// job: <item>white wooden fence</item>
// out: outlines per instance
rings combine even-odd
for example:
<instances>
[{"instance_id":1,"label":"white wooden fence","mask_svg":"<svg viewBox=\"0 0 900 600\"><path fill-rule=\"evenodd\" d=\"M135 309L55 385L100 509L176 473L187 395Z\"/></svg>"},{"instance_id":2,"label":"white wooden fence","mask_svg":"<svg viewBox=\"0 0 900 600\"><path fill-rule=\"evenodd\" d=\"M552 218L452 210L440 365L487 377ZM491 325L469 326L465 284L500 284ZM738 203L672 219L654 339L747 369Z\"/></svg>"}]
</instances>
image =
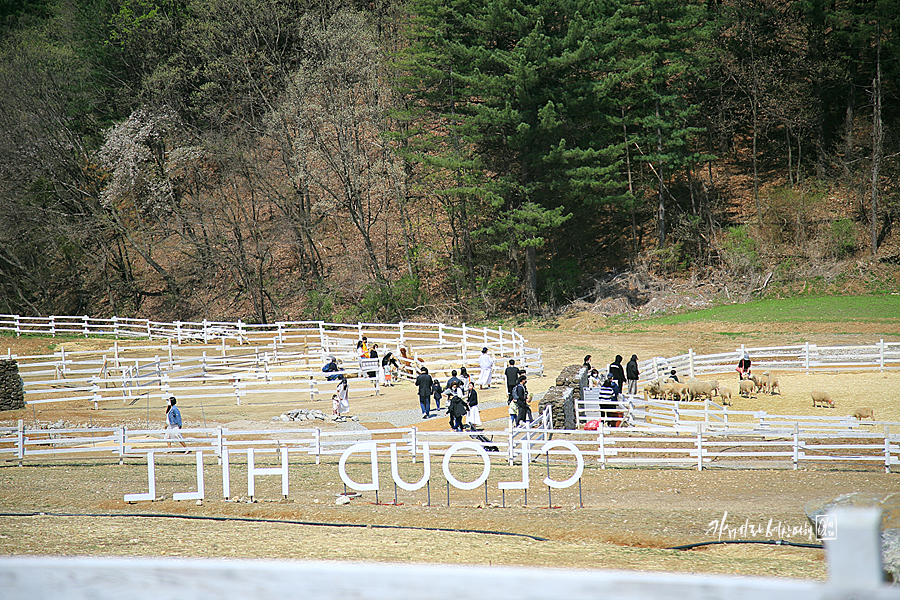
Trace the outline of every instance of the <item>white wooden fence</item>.
<instances>
[{"instance_id":1,"label":"white wooden fence","mask_svg":"<svg viewBox=\"0 0 900 600\"><path fill-rule=\"evenodd\" d=\"M512 358L533 377L544 374L540 349L525 347L525 339L513 330L447 326L443 324L411 323L387 324L360 323L349 325L320 322L289 322L266 325L251 325L240 322L165 323L128 319L93 319L86 317L25 318L13 315L0 315L0 329L23 334L103 336L164 341L160 344L126 345L115 341L107 350L59 351L47 355L21 356L7 352L7 357L16 359L24 382L27 404L76 401L88 401L98 408L103 401L118 400L128 405L141 399L163 399L175 393L184 398L218 398L232 396L238 405L249 396L276 393L309 394L311 398L332 393L334 385L320 369L329 355L342 361L344 372L359 379L350 386L351 394L378 392L384 376L368 377L370 371L359 364L355 348L357 340L366 335L370 344L379 343L382 357L390 350L401 364L399 376L412 380L422 365L438 377L448 377L450 370L466 366L476 375L481 349L486 346L495 358L494 383L503 384L502 365Z\"/></svg>"},{"instance_id":2,"label":"white wooden fence","mask_svg":"<svg viewBox=\"0 0 900 600\"><path fill-rule=\"evenodd\" d=\"M531 427L482 432L490 441L479 444L498 448L494 456L509 463L527 451L529 457L537 457L541 445L550 438L572 443L587 460L592 460L604 467L621 465L680 466L700 470L711 467L820 468L828 469L838 464L876 467L892 473L900 463L900 435L885 430L852 432L802 431L795 425L773 426L760 431L734 431L706 429L703 425L630 429L601 426L598 431L554 430L549 427L549 415L545 415ZM249 447L263 453L279 453L285 448L292 454L314 457L317 462L323 457L339 455L354 443L376 440L380 451L387 452L392 443L414 459L422 452L422 442L428 442L431 453L440 454L455 442L473 440L467 433L417 431L415 427L396 429L353 431L328 431L314 427L272 430L232 431L219 427L182 429L189 451L210 453L221 458L226 450L232 454L245 454ZM17 461L65 457L119 459L182 451L180 446L169 448L163 438L164 431L156 429L102 428L28 429L21 420L16 428L0 428L0 460ZM553 452L553 460L567 461L573 458L563 452Z\"/></svg>"},{"instance_id":3,"label":"white wooden fence","mask_svg":"<svg viewBox=\"0 0 900 600\"><path fill-rule=\"evenodd\" d=\"M900 342L886 342L882 339L873 344L854 346L822 346L806 343L801 345L778 347L741 347L732 352L704 355L698 355L691 349L685 354L672 357L656 357L638 362L642 382L666 378L672 369L676 369L680 377L702 377L708 375L734 372L738 362L746 351L751 357L753 372L761 373L767 370L815 372L868 371L900 370Z\"/></svg>"}]
</instances>

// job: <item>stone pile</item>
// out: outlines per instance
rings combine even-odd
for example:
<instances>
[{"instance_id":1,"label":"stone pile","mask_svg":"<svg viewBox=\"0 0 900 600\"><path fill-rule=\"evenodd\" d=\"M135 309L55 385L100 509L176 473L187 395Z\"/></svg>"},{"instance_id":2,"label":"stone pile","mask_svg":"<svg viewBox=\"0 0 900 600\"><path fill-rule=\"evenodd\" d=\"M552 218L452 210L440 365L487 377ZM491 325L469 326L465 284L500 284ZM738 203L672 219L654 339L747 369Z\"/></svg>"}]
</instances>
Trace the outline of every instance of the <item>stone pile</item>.
<instances>
[{"instance_id":1,"label":"stone pile","mask_svg":"<svg viewBox=\"0 0 900 600\"><path fill-rule=\"evenodd\" d=\"M18 370L18 365L16 361L4 359L0 361L0 411L23 409L25 407L23 383Z\"/></svg>"},{"instance_id":2,"label":"stone pile","mask_svg":"<svg viewBox=\"0 0 900 600\"><path fill-rule=\"evenodd\" d=\"M294 409L273 418L271 420L276 421L289 422L293 421L326 420L328 417L321 410L315 409Z\"/></svg>"},{"instance_id":3,"label":"stone pile","mask_svg":"<svg viewBox=\"0 0 900 600\"><path fill-rule=\"evenodd\" d=\"M543 412L546 406L552 406L553 424L554 429L575 429L577 425L575 410L576 402L581 399L581 380L584 374L582 366L572 365L564 368L556 379L556 385L550 387L541 400L539 406L539 413Z\"/></svg>"}]
</instances>

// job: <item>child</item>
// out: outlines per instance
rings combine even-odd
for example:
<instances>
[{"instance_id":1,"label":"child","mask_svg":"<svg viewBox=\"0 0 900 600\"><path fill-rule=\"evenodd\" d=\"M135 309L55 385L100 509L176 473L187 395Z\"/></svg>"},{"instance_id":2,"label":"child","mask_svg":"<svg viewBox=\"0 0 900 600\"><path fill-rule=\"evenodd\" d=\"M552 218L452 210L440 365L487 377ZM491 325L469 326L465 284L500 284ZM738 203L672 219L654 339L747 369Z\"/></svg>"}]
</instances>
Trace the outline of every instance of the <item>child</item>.
<instances>
[{"instance_id":1,"label":"child","mask_svg":"<svg viewBox=\"0 0 900 600\"><path fill-rule=\"evenodd\" d=\"M338 394L333 394L332 399L333 412L332 413L333 416L339 416L340 412L339 411L339 404L340 400Z\"/></svg>"}]
</instances>

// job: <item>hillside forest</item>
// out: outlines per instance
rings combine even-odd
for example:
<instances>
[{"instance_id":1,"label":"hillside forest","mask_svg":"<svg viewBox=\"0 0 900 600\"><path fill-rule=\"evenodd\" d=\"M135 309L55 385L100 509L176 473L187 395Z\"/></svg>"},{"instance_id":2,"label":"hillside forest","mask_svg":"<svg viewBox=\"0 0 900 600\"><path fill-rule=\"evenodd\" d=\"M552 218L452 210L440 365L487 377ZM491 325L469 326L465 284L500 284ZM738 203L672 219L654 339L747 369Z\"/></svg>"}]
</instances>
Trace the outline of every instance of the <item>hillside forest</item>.
<instances>
[{"instance_id":1,"label":"hillside forest","mask_svg":"<svg viewBox=\"0 0 900 600\"><path fill-rule=\"evenodd\" d=\"M178 319L331 320L488 319L511 313L547 314L567 304L613 293L637 295L675 281L705 282L741 297L899 289L900 236L893 229L900 213L900 95L900 0L375 0L368 2L305 0L5 0L0 15L0 312L29 315L80 314ZM630 289L612 290L625 273Z\"/></svg>"}]
</instances>

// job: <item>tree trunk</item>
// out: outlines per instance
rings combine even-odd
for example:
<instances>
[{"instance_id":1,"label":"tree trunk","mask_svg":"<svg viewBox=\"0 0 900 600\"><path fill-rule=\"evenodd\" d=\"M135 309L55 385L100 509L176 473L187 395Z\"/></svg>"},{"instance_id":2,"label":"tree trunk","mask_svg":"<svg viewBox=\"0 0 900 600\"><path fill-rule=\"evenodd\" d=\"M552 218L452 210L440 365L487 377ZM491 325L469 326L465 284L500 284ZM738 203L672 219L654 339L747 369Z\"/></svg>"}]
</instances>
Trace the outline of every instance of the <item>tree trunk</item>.
<instances>
[{"instance_id":1,"label":"tree trunk","mask_svg":"<svg viewBox=\"0 0 900 600\"><path fill-rule=\"evenodd\" d=\"M876 73L873 83L874 104L873 109L873 151L871 185L871 250L873 256L877 255L878 246L877 229L877 214L879 171L882 154L883 133L882 128L882 103L880 51L881 47L881 31L880 24L877 29L876 52Z\"/></svg>"},{"instance_id":2,"label":"tree trunk","mask_svg":"<svg viewBox=\"0 0 900 600\"><path fill-rule=\"evenodd\" d=\"M539 308L536 290L537 285L536 276L536 248L532 246L525 247L525 294L526 306L529 314L537 314Z\"/></svg>"}]
</instances>

